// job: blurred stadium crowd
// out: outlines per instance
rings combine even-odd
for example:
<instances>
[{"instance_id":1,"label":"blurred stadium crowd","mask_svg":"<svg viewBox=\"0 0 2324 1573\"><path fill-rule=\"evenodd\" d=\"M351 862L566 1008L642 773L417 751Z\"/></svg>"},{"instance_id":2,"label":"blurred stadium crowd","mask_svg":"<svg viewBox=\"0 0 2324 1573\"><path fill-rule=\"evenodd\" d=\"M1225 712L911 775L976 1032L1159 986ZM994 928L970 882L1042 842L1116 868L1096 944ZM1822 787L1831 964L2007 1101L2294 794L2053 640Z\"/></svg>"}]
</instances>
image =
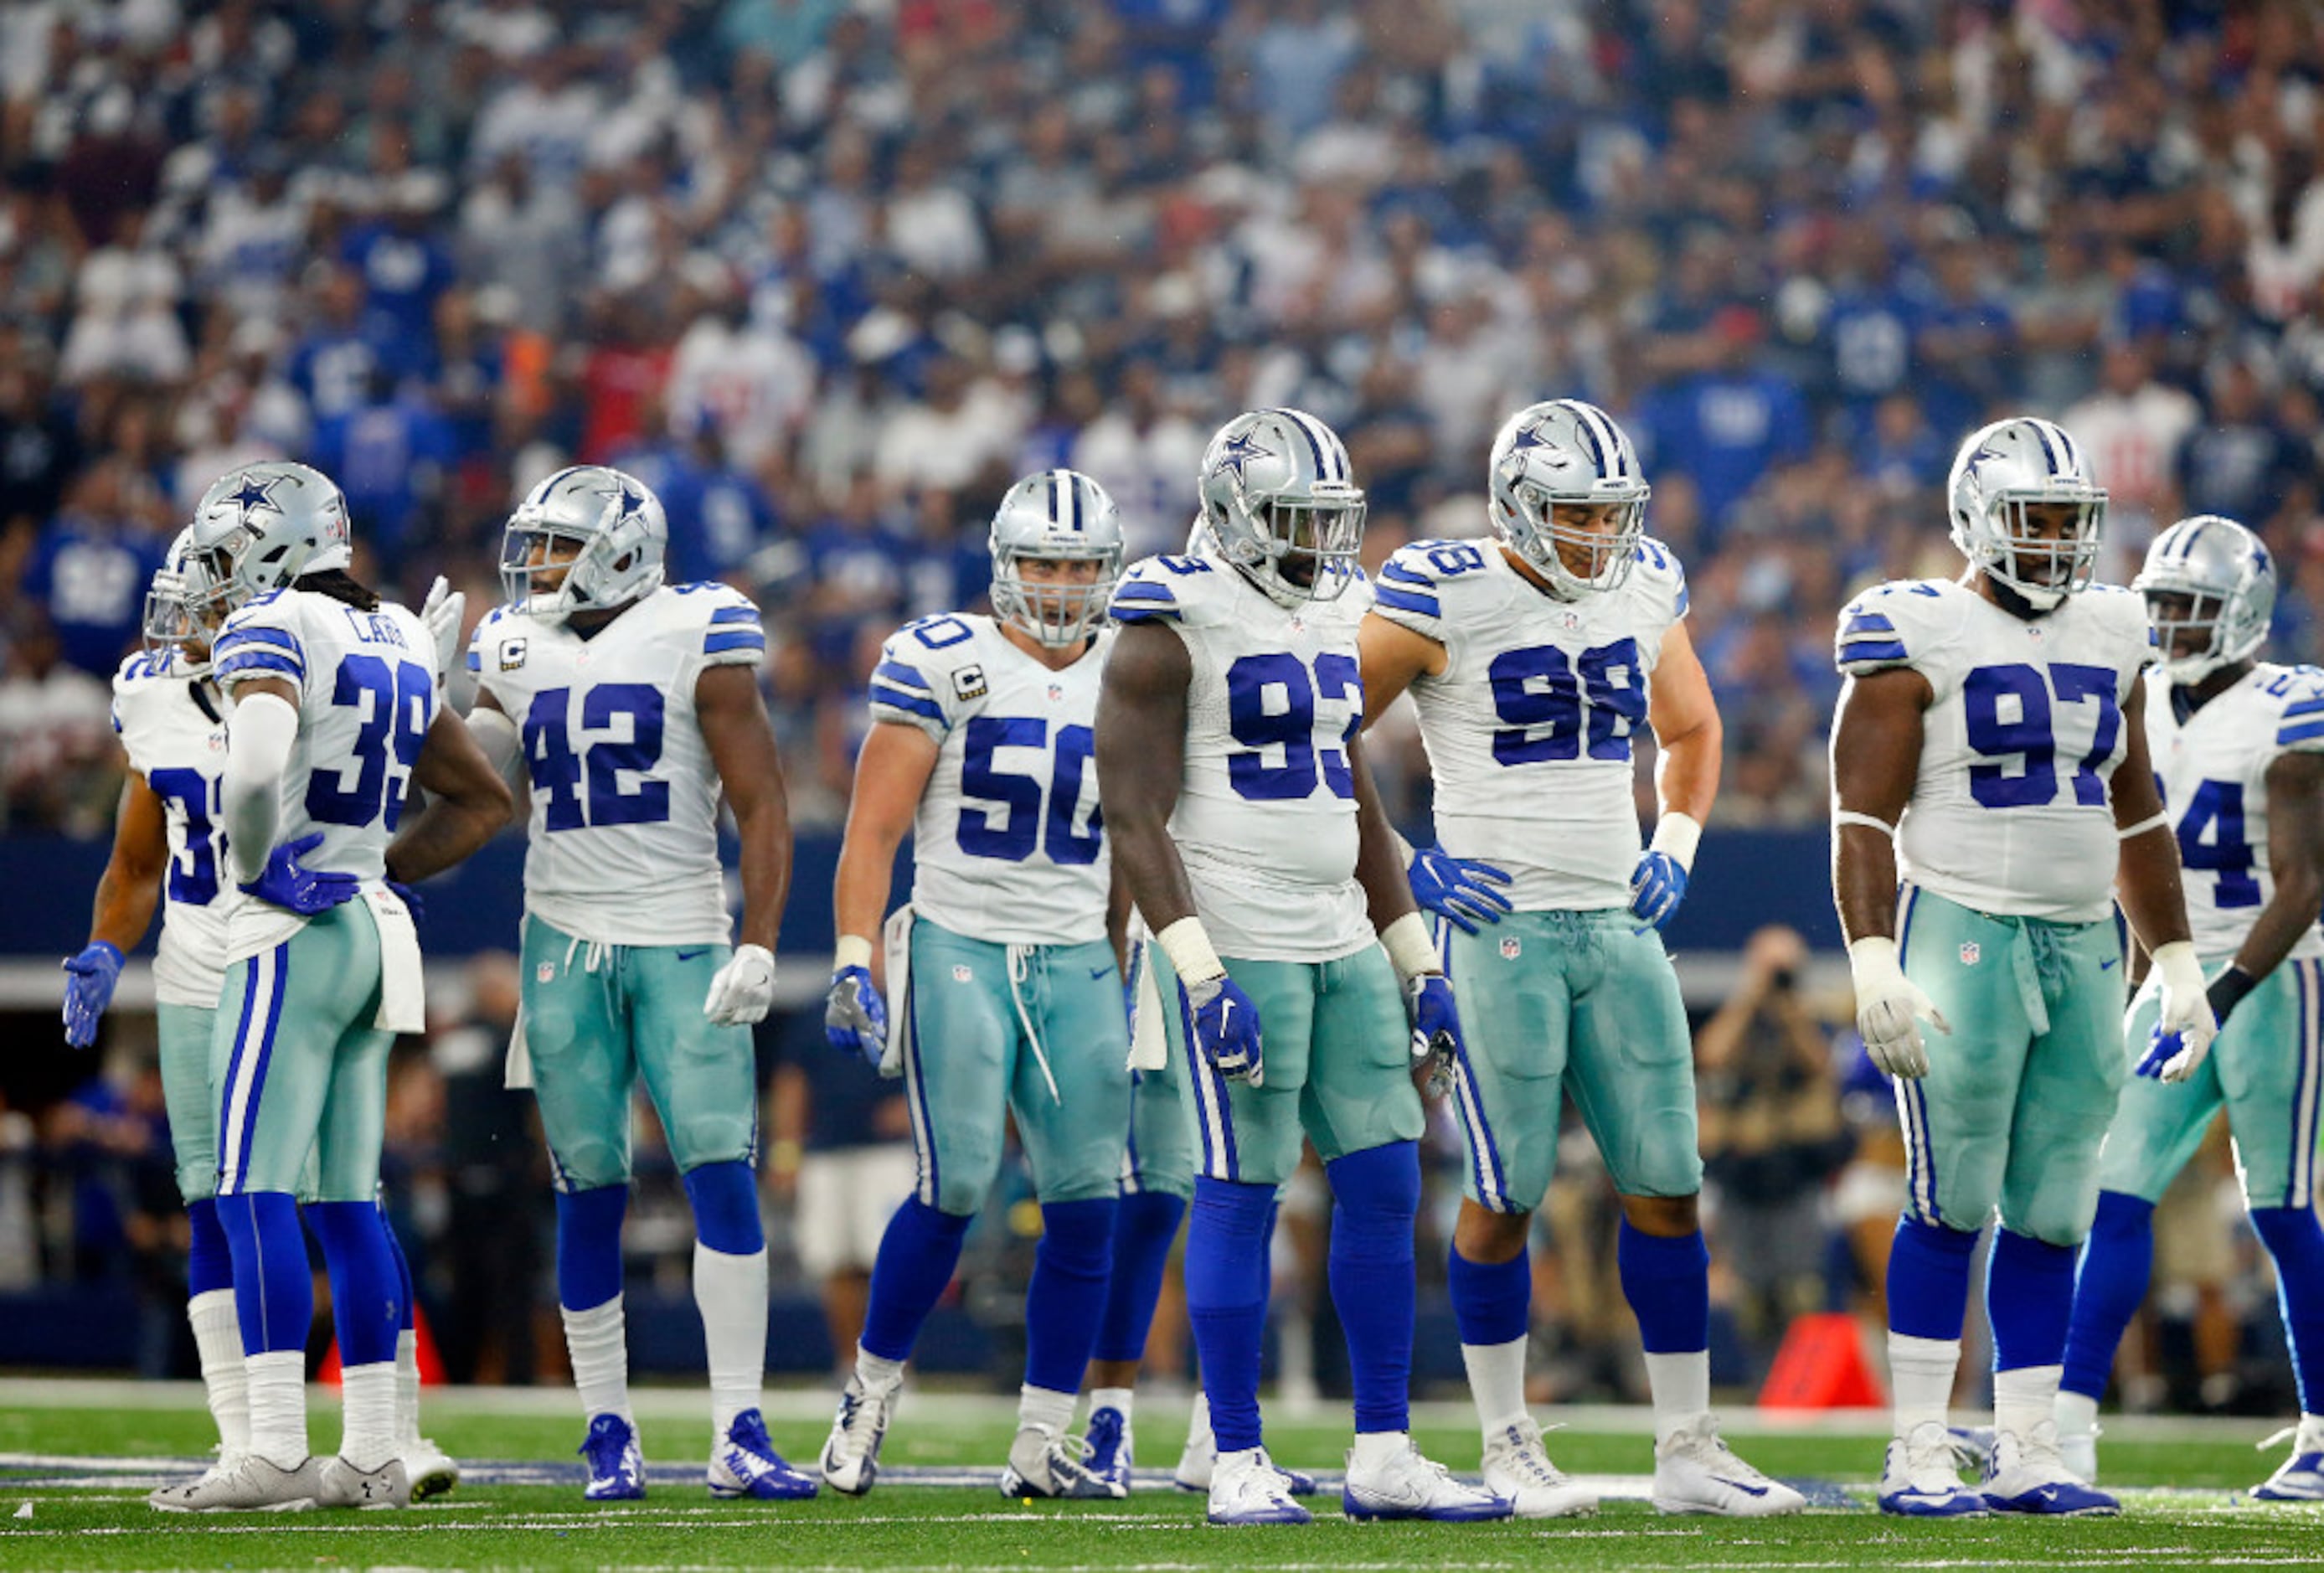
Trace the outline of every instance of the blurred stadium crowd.
<instances>
[{"instance_id":1,"label":"blurred stadium crowd","mask_svg":"<svg viewBox=\"0 0 2324 1573\"><path fill-rule=\"evenodd\" d=\"M878 641L906 617L973 604L985 587L984 518L1013 475L1067 462L1110 487L1140 555L1182 539L1205 436L1235 409L1292 403L1335 424L1371 497L1369 560L1415 536L1481 534L1483 455L1501 414L1536 397L1574 393L1615 411L1639 441L1655 489L1648 523L1689 565L1694 634L1723 708L1730 754L1719 823L1810 824L1822 816L1833 613L1869 579L1957 569L1945 540L1941 480L1958 435L2000 409L2053 415L2082 440L2113 495L2106 578L2123 578L2158 523L2216 510L2260 529L2285 566L2278 655L2324 659L2324 15L2299 0L657 0L625 5L558 0L0 0L0 800L8 830L104 834L118 783L105 681L134 638L147 577L201 486L234 462L280 455L318 463L346 486L370 578L411 600L439 570L489 608L502 519L528 485L569 460L618 463L661 492L678 578L726 578L767 609L769 693L802 828L838 821ZM1855 1293L1847 1226L1851 1166L1880 1162L1880 1115L1847 1115L1849 1052L1806 1008L1702 1050L1705 1078L1738 1076L1734 1120L1706 1125L1726 1230L1817 1245L1790 1282L1727 1286L1747 1332L1781 1308ZM445 1097L469 1022L405 1061L400 1161L440 1178L420 1233L456 1248L462 1099ZM136 1144L137 1085L106 1085L48 1146ZM59 1248L32 1197L0 1181L0 1278ZM1551 1307L1573 1326L1623 1313L1570 1249ZM1424 763L1412 739L1374 755L1395 807L1425 808ZM144 1259L128 1205L108 1261Z\"/></svg>"}]
</instances>

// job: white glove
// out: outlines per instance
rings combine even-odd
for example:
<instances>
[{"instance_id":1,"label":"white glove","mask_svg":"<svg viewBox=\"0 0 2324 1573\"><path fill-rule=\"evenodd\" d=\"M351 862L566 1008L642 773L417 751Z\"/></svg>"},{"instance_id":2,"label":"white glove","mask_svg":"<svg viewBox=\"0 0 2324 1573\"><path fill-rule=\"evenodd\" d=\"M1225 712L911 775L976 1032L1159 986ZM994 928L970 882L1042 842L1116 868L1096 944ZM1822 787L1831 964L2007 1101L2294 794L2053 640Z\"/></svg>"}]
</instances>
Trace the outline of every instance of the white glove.
<instances>
[{"instance_id":1,"label":"white glove","mask_svg":"<svg viewBox=\"0 0 2324 1573\"><path fill-rule=\"evenodd\" d=\"M724 1025L752 1024L763 1020L771 1006L776 973L774 955L764 947L747 943L738 948L711 980L703 1012L712 1022Z\"/></svg>"},{"instance_id":2,"label":"white glove","mask_svg":"<svg viewBox=\"0 0 2324 1573\"><path fill-rule=\"evenodd\" d=\"M436 674L438 694L460 658L465 616L465 592L450 592L447 579L439 575L434 579L419 615L436 643Z\"/></svg>"},{"instance_id":3,"label":"white glove","mask_svg":"<svg viewBox=\"0 0 2324 1573\"><path fill-rule=\"evenodd\" d=\"M1914 1080L1926 1075L1930 1063L1920 1022L1924 1019L1939 1032L1950 1035L1951 1029L1927 995L1903 973L1893 939L1866 936L1849 946L1858 1029L1871 1059L1884 1073Z\"/></svg>"},{"instance_id":4,"label":"white glove","mask_svg":"<svg viewBox=\"0 0 2324 1573\"><path fill-rule=\"evenodd\" d=\"M2200 965L2190 941L2164 943L2153 953L2153 970L2161 984L2161 1012L2146 1052L2135 1069L2137 1074L2170 1083L2183 1082L2194 1074L2207 1057L2218 1029Z\"/></svg>"}]
</instances>

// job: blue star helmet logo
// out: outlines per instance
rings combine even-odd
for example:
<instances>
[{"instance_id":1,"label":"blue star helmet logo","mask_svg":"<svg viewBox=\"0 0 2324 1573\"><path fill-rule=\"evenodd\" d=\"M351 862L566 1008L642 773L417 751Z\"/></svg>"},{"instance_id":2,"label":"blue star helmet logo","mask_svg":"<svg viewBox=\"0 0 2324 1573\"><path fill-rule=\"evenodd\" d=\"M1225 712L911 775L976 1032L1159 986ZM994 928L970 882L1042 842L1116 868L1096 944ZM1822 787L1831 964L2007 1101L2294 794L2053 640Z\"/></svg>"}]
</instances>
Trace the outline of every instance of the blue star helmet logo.
<instances>
[{"instance_id":1,"label":"blue star helmet logo","mask_svg":"<svg viewBox=\"0 0 2324 1573\"><path fill-rule=\"evenodd\" d=\"M1232 468L1240 480L1245 477L1245 467L1251 460L1260 458L1276 456L1276 451L1259 443L1252 433L1246 431L1229 440L1222 448L1218 467L1222 469Z\"/></svg>"},{"instance_id":2,"label":"blue star helmet logo","mask_svg":"<svg viewBox=\"0 0 2324 1573\"><path fill-rule=\"evenodd\" d=\"M237 490L221 500L235 504L245 521L254 510L262 508L279 514L283 511L272 498L271 493L282 481L280 477L261 480L253 473L246 472L241 478Z\"/></svg>"},{"instance_id":3,"label":"blue star helmet logo","mask_svg":"<svg viewBox=\"0 0 2324 1573\"><path fill-rule=\"evenodd\" d=\"M1545 422L1537 422L1533 425L1520 429L1512 441L1511 452L1550 446L1543 432Z\"/></svg>"},{"instance_id":4,"label":"blue star helmet logo","mask_svg":"<svg viewBox=\"0 0 2324 1573\"><path fill-rule=\"evenodd\" d=\"M628 520L640 513L646 499L644 494L631 486L627 481L618 482L614 490L602 495L620 503L617 522Z\"/></svg>"}]
</instances>

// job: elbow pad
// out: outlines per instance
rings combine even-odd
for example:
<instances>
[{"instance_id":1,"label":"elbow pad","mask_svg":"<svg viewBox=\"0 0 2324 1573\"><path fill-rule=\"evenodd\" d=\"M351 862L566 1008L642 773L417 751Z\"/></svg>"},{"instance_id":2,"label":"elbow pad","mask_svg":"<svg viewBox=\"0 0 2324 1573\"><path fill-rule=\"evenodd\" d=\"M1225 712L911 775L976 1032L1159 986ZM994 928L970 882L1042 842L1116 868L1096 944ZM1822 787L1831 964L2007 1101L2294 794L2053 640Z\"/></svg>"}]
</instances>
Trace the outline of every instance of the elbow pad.
<instances>
[{"instance_id":1,"label":"elbow pad","mask_svg":"<svg viewBox=\"0 0 2324 1573\"><path fill-rule=\"evenodd\" d=\"M296 708L274 695L262 693L238 702L233 713L221 792L230 856L238 884L255 880L264 869L278 824L281 786L299 733L300 717Z\"/></svg>"}]
</instances>

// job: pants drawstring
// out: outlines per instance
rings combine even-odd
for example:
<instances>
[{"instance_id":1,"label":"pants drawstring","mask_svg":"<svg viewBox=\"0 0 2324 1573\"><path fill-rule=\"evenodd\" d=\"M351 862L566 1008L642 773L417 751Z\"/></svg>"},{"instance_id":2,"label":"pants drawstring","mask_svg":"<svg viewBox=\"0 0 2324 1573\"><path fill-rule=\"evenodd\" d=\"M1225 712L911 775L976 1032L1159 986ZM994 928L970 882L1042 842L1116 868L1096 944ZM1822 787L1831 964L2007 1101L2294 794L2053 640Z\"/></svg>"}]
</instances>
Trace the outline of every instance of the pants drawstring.
<instances>
[{"instance_id":1,"label":"pants drawstring","mask_svg":"<svg viewBox=\"0 0 2324 1573\"><path fill-rule=\"evenodd\" d=\"M1053 1102L1062 1107L1062 1098L1038 1032L1025 1002L1020 985L1029 980L1031 960L1035 947L1012 942L1007 948L1010 998L1032 1052L1044 1078Z\"/></svg>"}]
</instances>

